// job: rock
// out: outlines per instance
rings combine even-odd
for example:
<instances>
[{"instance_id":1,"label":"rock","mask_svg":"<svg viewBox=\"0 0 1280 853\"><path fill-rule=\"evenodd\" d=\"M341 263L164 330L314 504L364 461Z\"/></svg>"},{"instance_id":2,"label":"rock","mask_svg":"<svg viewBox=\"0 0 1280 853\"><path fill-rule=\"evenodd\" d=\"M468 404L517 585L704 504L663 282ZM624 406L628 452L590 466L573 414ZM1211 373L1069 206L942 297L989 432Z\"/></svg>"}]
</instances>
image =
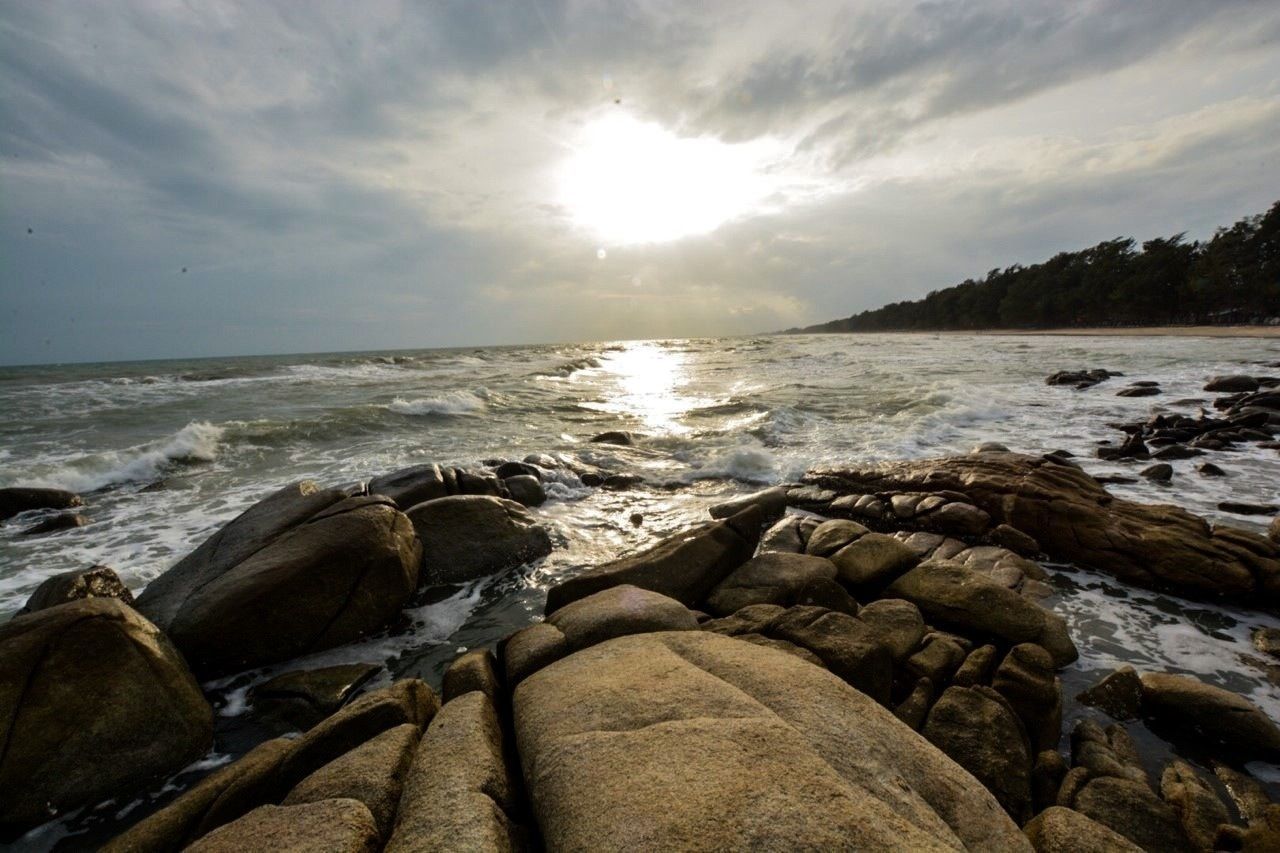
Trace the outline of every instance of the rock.
<instances>
[{"instance_id":1,"label":"rock","mask_svg":"<svg viewBox=\"0 0 1280 853\"><path fill-rule=\"evenodd\" d=\"M887 646L879 641L867 625L856 618L844 613L829 611L816 607L793 607L772 621L766 632L770 636L782 639L810 650L818 656L830 671L881 704L888 705L893 673L892 658Z\"/></svg>"},{"instance_id":2,"label":"rock","mask_svg":"<svg viewBox=\"0 0 1280 853\"><path fill-rule=\"evenodd\" d=\"M1227 599L1256 607L1280 607L1280 560L1274 544L1260 536L1224 538L1203 519L1172 506L1137 504L1109 495L1094 479L1079 469L1020 454L983 453L930 460L898 462L856 469L821 468L806 473L805 482L843 495L928 488L957 490L990 514L995 523L1007 523L1034 537L1051 559L1091 566L1135 585L1172 590L1188 597Z\"/></svg>"},{"instance_id":3,"label":"rock","mask_svg":"<svg viewBox=\"0 0 1280 853\"><path fill-rule=\"evenodd\" d=\"M337 799L355 799L367 806L377 827L379 838L386 838L391 830L404 779L421 735L421 729L411 722L387 730L320 768L299 782L281 804L291 806Z\"/></svg>"},{"instance_id":4,"label":"rock","mask_svg":"<svg viewBox=\"0 0 1280 853\"><path fill-rule=\"evenodd\" d=\"M924 646L905 661L906 671L919 677L929 679L932 684L946 685L967 656L965 650L952 639L939 635L934 635L925 641Z\"/></svg>"},{"instance_id":5,"label":"rock","mask_svg":"<svg viewBox=\"0 0 1280 853\"><path fill-rule=\"evenodd\" d=\"M113 598L129 605L133 604L134 598L129 590L112 569L106 566L97 565L87 569L70 571L52 576L41 583L32 594L24 606L16 615L31 613L69 602L89 598Z\"/></svg>"},{"instance_id":6,"label":"rock","mask_svg":"<svg viewBox=\"0 0 1280 853\"><path fill-rule=\"evenodd\" d=\"M1212 377L1202 390L1211 392L1234 393L1245 393L1257 391L1260 386L1258 381L1255 377L1240 375L1224 375Z\"/></svg>"},{"instance_id":7,"label":"rock","mask_svg":"<svg viewBox=\"0 0 1280 853\"><path fill-rule=\"evenodd\" d=\"M569 646L564 634L556 627L543 622L534 624L514 633L503 642L501 656L503 660L506 685L511 690L526 677L568 654Z\"/></svg>"},{"instance_id":8,"label":"rock","mask_svg":"<svg viewBox=\"0 0 1280 853\"><path fill-rule=\"evenodd\" d=\"M335 799L293 806L265 805L201 838L186 849L190 853L243 853L247 850L286 850L292 853L375 853L379 845L379 835L373 818L365 804L353 799Z\"/></svg>"},{"instance_id":9,"label":"rock","mask_svg":"<svg viewBox=\"0 0 1280 853\"><path fill-rule=\"evenodd\" d=\"M731 616L718 619L707 620L700 625L700 629L728 636L736 636L752 633L760 634L768 631L777 620L786 614L788 609L775 605L753 605L743 608Z\"/></svg>"},{"instance_id":10,"label":"rock","mask_svg":"<svg viewBox=\"0 0 1280 853\"><path fill-rule=\"evenodd\" d=\"M6 520L20 513L35 509L65 509L82 506L83 502L78 494L59 489L20 487L0 488L0 521Z\"/></svg>"},{"instance_id":11,"label":"rock","mask_svg":"<svg viewBox=\"0 0 1280 853\"><path fill-rule=\"evenodd\" d=\"M747 633L734 635L739 640L774 649L790 654L826 670L826 664L817 655L803 647L787 641L766 636L762 634Z\"/></svg>"},{"instance_id":12,"label":"rock","mask_svg":"<svg viewBox=\"0 0 1280 853\"><path fill-rule=\"evenodd\" d=\"M918 559L924 559L930 556L948 539L941 534L919 531L914 532L903 530L894 534L894 538L898 539L914 553Z\"/></svg>"},{"instance_id":13,"label":"rock","mask_svg":"<svg viewBox=\"0 0 1280 853\"><path fill-rule=\"evenodd\" d=\"M1037 853L1139 853L1142 849L1120 834L1074 810L1058 806L1053 806L1040 813L1025 826L1024 830Z\"/></svg>"},{"instance_id":14,"label":"rock","mask_svg":"<svg viewBox=\"0 0 1280 853\"><path fill-rule=\"evenodd\" d=\"M926 626L918 608L909 601L888 598L875 601L860 609L858 619L869 627L876 642L887 647L895 663L903 661L918 648L926 633Z\"/></svg>"},{"instance_id":15,"label":"rock","mask_svg":"<svg viewBox=\"0 0 1280 853\"><path fill-rule=\"evenodd\" d=\"M538 466L527 461L508 461L500 464L494 470L495 476L502 480L517 476L529 476L541 482L542 477L542 471ZM438 497L443 495L434 495Z\"/></svg>"},{"instance_id":16,"label":"rock","mask_svg":"<svg viewBox=\"0 0 1280 853\"><path fill-rule=\"evenodd\" d=\"M1144 850L1177 852L1190 850L1174 809L1154 794L1148 786L1136 781L1108 776L1092 778L1076 795L1074 800L1076 810L1120 834Z\"/></svg>"},{"instance_id":17,"label":"rock","mask_svg":"<svg viewBox=\"0 0 1280 853\"><path fill-rule=\"evenodd\" d=\"M197 838L243 815L260 805L277 802L287 790L277 776L284 758L293 747L293 742L285 738L275 738L261 744L234 762L219 768L184 792L173 802L139 822L103 847L101 853L141 853L145 851L176 851L184 848Z\"/></svg>"},{"instance_id":18,"label":"rock","mask_svg":"<svg viewBox=\"0 0 1280 853\"><path fill-rule=\"evenodd\" d=\"M714 616L727 616L746 606L754 604L775 604L786 606L796 603L797 596L812 582L820 580L834 580L837 572L835 565L828 559L800 554L765 553L746 561L716 586L706 600L707 608Z\"/></svg>"},{"instance_id":19,"label":"rock","mask_svg":"<svg viewBox=\"0 0 1280 853\"><path fill-rule=\"evenodd\" d=\"M973 453L998 452L1010 452L1008 447L1001 443L993 441L981 442L969 452Z\"/></svg>"},{"instance_id":20,"label":"rock","mask_svg":"<svg viewBox=\"0 0 1280 853\"><path fill-rule=\"evenodd\" d=\"M369 481L368 492L375 495L383 495L394 501L399 508L405 509L426 501L447 496L457 491L456 475L450 469L447 473L436 464L424 464L405 468L388 474L376 477Z\"/></svg>"},{"instance_id":21,"label":"rock","mask_svg":"<svg viewBox=\"0 0 1280 853\"><path fill-rule=\"evenodd\" d=\"M512 500L526 507L534 507L541 506L547 499L545 491L540 481L535 477L528 475L518 475L506 478L503 482Z\"/></svg>"},{"instance_id":22,"label":"rock","mask_svg":"<svg viewBox=\"0 0 1280 853\"><path fill-rule=\"evenodd\" d=\"M1253 629L1252 638L1254 646L1260 651L1273 657L1280 658L1280 628L1261 627Z\"/></svg>"},{"instance_id":23,"label":"rock","mask_svg":"<svg viewBox=\"0 0 1280 853\"><path fill-rule=\"evenodd\" d=\"M1002 523L991 529L987 535L990 540L995 544L1010 550L1024 557L1034 557L1040 553L1040 547L1037 541L1032 537L1007 524Z\"/></svg>"},{"instance_id":24,"label":"rock","mask_svg":"<svg viewBox=\"0 0 1280 853\"><path fill-rule=\"evenodd\" d=\"M857 616L860 609L857 602L839 582L828 578L815 578L806 582L794 596L791 603L801 606L816 606Z\"/></svg>"},{"instance_id":25,"label":"rock","mask_svg":"<svg viewBox=\"0 0 1280 853\"><path fill-rule=\"evenodd\" d=\"M751 507L757 507L760 511L763 524L772 524L786 513L786 487L778 486L714 505L710 509L711 518L719 520L730 518Z\"/></svg>"},{"instance_id":26,"label":"rock","mask_svg":"<svg viewBox=\"0 0 1280 853\"><path fill-rule=\"evenodd\" d=\"M984 532L990 524L991 516L986 512L968 503L950 502L917 520L920 525L929 529L959 536L977 536Z\"/></svg>"},{"instance_id":27,"label":"rock","mask_svg":"<svg viewBox=\"0 0 1280 853\"><path fill-rule=\"evenodd\" d=\"M1198 851L1214 851L1218 825L1231 822L1228 810L1207 782L1186 762L1175 759L1165 769L1160 782L1161 797L1174 808L1184 832L1192 847Z\"/></svg>"},{"instance_id":28,"label":"rock","mask_svg":"<svg viewBox=\"0 0 1280 853\"><path fill-rule=\"evenodd\" d=\"M1020 824L1030 816L1031 800L1030 776L1032 761L1029 745L1016 715L999 694L989 688L979 686L971 688L953 686L946 689L930 711L922 731L926 738L968 771L993 793L1011 817Z\"/></svg>"},{"instance_id":29,"label":"rock","mask_svg":"<svg viewBox=\"0 0 1280 853\"><path fill-rule=\"evenodd\" d=\"M1091 687L1077 695L1076 699L1083 704L1099 708L1113 718L1121 721L1136 719L1141 715L1142 683L1135 669L1130 666L1123 666L1101 679Z\"/></svg>"},{"instance_id":30,"label":"rock","mask_svg":"<svg viewBox=\"0 0 1280 853\"><path fill-rule=\"evenodd\" d=\"M760 509L752 507L728 519L705 524L671 537L644 551L594 567L549 589L546 608L549 614L573 601L619 584L629 584L666 595L690 607L698 606L715 587L735 569L752 556L758 543L761 525Z\"/></svg>"},{"instance_id":31,"label":"rock","mask_svg":"<svg viewBox=\"0 0 1280 853\"><path fill-rule=\"evenodd\" d=\"M1168 482L1172 479L1173 473L1173 469L1170 464L1161 462L1150 466L1144 469L1140 472L1140 476L1146 479L1157 482Z\"/></svg>"},{"instance_id":32,"label":"rock","mask_svg":"<svg viewBox=\"0 0 1280 853\"><path fill-rule=\"evenodd\" d=\"M988 683L998 658L998 652L996 646L988 644L975 649L969 653L962 664L953 677L952 681L955 685L968 687Z\"/></svg>"},{"instance_id":33,"label":"rock","mask_svg":"<svg viewBox=\"0 0 1280 853\"><path fill-rule=\"evenodd\" d=\"M581 651L527 679L514 693L514 723L527 789L547 850L690 849L728 838L755 849L975 849L1026 850L1028 844L986 790L884 709L831 674L787 654L705 632L682 632L624 637Z\"/></svg>"},{"instance_id":34,"label":"rock","mask_svg":"<svg viewBox=\"0 0 1280 853\"><path fill-rule=\"evenodd\" d=\"M1222 477L1227 476L1226 472L1220 467L1214 463L1206 462L1198 465L1197 470L1200 475L1206 477Z\"/></svg>"},{"instance_id":35,"label":"rock","mask_svg":"<svg viewBox=\"0 0 1280 853\"><path fill-rule=\"evenodd\" d=\"M475 690L445 704L424 735L406 779L387 853L430 850L512 851L523 848L518 829L509 816L515 810L515 796L505 761L501 726L489 697Z\"/></svg>"},{"instance_id":36,"label":"rock","mask_svg":"<svg viewBox=\"0 0 1280 853\"><path fill-rule=\"evenodd\" d=\"M629 517L629 521L634 527L638 527L642 525L644 520L643 514L639 512L634 512Z\"/></svg>"},{"instance_id":37,"label":"rock","mask_svg":"<svg viewBox=\"0 0 1280 853\"><path fill-rule=\"evenodd\" d=\"M1253 759L1280 756L1280 730L1263 711L1239 695L1191 677L1162 673L1147 673L1141 676L1143 690L1142 713L1179 737L1188 737L1199 743L1207 742L1215 743Z\"/></svg>"},{"instance_id":38,"label":"rock","mask_svg":"<svg viewBox=\"0 0 1280 853\"><path fill-rule=\"evenodd\" d=\"M136 601L138 609L171 637L198 675L211 676L279 661L350 642L391 622L416 588L421 552L410 521L383 497L342 498L336 490L321 491L314 484L302 483L284 488L237 517L170 570L151 582Z\"/></svg>"},{"instance_id":39,"label":"rock","mask_svg":"<svg viewBox=\"0 0 1280 853\"><path fill-rule=\"evenodd\" d=\"M497 673L496 658L490 649L474 649L458 656L444 673L442 686L443 702L446 704L455 698L472 691L479 691L485 694L491 702L496 703L500 701L501 688Z\"/></svg>"},{"instance_id":40,"label":"rock","mask_svg":"<svg viewBox=\"0 0 1280 853\"><path fill-rule=\"evenodd\" d=\"M593 443L602 443L623 446L633 446L635 442L635 437L633 433L626 431L618 431L617 430L603 432L592 437L589 441Z\"/></svg>"},{"instance_id":41,"label":"rock","mask_svg":"<svg viewBox=\"0 0 1280 853\"><path fill-rule=\"evenodd\" d=\"M1201 450L1184 446L1180 444L1171 444L1151 453L1151 458L1161 460L1178 460L1191 458L1204 454Z\"/></svg>"},{"instance_id":42,"label":"rock","mask_svg":"<svg viewBox=\"0 0 1280 853\"><path fill-rule=\"evenodd\" d=\"M1161 392L1160 388L1146 385L1135 385L1118 391L1116 396L1121 397L1145 397L1159 395Z\"/></svg>"},{"instance_id":43,"label":"rock","mask_svg":"<svg viewBox=\"0 0 1280 853\"><path fill-rule=\"evenodd\" d=\"M759 547L761 553L775 552L784 553L802 553L805 549L805 542L800 533L801 517L795 516L789 516L781 519L773 525L762 535Z\"/></svg>"},{"instance_id":44,"label":"rock","mask_svg":"<svg viewBox=\"0 0 1280 853\"><path fill-rule=\"evenodd\" d=\"M957 564L941 561L930 561L921 564L896 580L887 590L888 595L914 602L931 623L998 638L1011 644L1030 642L1043 646L1051 655L1055 666L1061 667L1077 659L1078 654L1061 618L982 575Z\"/></svg>"},{"instance_id":45,"label":"rock","mask_svg":"<svg viewBox=\"0 0 1280 853\"><path fill-rule=\"evenodd\" d=\"M1245 773L1238 771L1219 761L1212 761L1211 765L1215 775L1223 785L1242 818L1248 823L1254 823L1264 819L1267 808L1272 804L1266 791L1258 781Z\"/></svg>"},{"instance_id":46,"label":"rock","mask_svg":"<svg viewBox=\"0 0 1280 853\"><path fill-rule=\"evenodd\" d=\"M1031 772L1033 811L1037 813L1055 804L1063 782L1068 771L1067 764L1061 753L1056 749L1042 750L1036 757Z\"/></svg>"},{"instance_id":47,"label":"rock","mask_svg":"<svg viewBox=\"0 0 1280 853\"><path fill-rule=\"evenodd\" d=\"M506 499L477 495L460 495L431 500L411 507L406 513L423 546L422 569L424 583L433 584L462 583L510 569L550 554L552 546L548 533L520 504Z\"/></svg>"},{"instance_id":48,"label":"rock","mask_svg":"<svg viewBox=\"0 0 1280 853\"><path fill-rule=\"evenodd\" d=\"M606 589L571 603L557 610L547 617L546 623L555 627L563 634L570 650L574 651L621 636L659 631L698 630L698 623L692 612L678 601L658 593L625 584Z\"/></svg>"},{"instance_id":49,"label":"rock","mask_svg":"<svg viewBox=\"0 0 1280 853\"><path fill-rule=\"evenodd\" d=\"M381 665L358 663L284 673L255 686L248 695L256 711L283 719L303 730L307 729L334 713L345 704L370 680L382 670Z\"/></svg>"},{"instance_id":50,"label":"rock","mask_svg":"<svg viewBox=\"0 0 1280 853\"><path fill-rule=\"evenodd\" d=\"M1261 819L1251 823L1246 829L1231 825L1220 825L1215 849L1241 850L1245 853L1269 853L1280 848L1280 805L1268 805Z\"/></svg>"},{"instance_id":51,"label":"rock","mask_svg":"<svg viewBox=\"0 0 1280 853\"><path fill-rule=\"evenodd\" d=\"M23 530L20 535L27 536L37 536L81 527L87 524L88 520L84 515L77 513L62 513L41 521Z\"/></svg>"},{"instance_id":52,"label":"rock","mask_svg":"<svg viewBox=\"0 0 1280 853\"><path fill-rule=\"evenodd\" d=\"M600 484L603 489L619 491L630 489L644 482L643 476L632 474L612 474L605 477Z\"/></svg>"},{"instance_id":53,"label":"rock","mask_svg":"<svg viewBox=\"0 0 1280 853\"><path fill-rule=\"evenodd\" d=\"M1061 684L1055 675L1053 661L1046 649L1031 643L1023 643L1012 647L995 672L991 686L1006 699L1022 721L1030 739L1033 753L1056 748L1060 738L1062 718Z\"/></svg>"},{"instance_id":54,"label":"rock","mask_svg":"<svg viewBox=\"0 0 1280 853\"><path fill-rule=\"evenodd\" d=\"M924 723L934 699L934 688L932 680L927 677L922 677L917 680L911 692L894 710L895 716L914 730L919 730Z\"/></svg>"},{"instance_id":55,"label":"rock","mask_svg":"<svg viewBox=\"0 0 1280 853\"><path fill-rule=\"evenodd\" d=\"M0 627L0 788L0 827L23 828L43 823L60 813L107 797L127 794L181 768L206 752L212 741L212 712L181 656L157 628L116 598L95 597L77 600L12 619Z\"/></svg>"},{"instance_id":56,"label":"rock","mask_svg":"<svg viewBox=\"0 0 1280 853\"><path fill-rule=\"evenodd\" d=\"M805 554L822 557L830 557L843 548L869 532L867 528L853 521L842 519L833 519L821 523L810 535L804 547Z\"/></svg>"},{"instance_id":57,"label":"rock","mask_svg":"<svg viewBox=\"0 0 1280 853\"><path fill-rule=\"evenodd\" d=\"M1280 516L1272 520L1269 526L1267 535L1269 540L1280 545Z\"/></svg>"},{"instance_id":58,"label":"rock","mask_svg":"<svg viewBox=\"0 0 1280 853\"><path fill-rule=\"evenodd\" d=\"M867 533L835 553L830 560L835 564L841 582L856 589L873 587L887 583L916 562L917 558L911 549L892 537L876 533Z\"/></svg>"},{"instance_id":59,"label":"rock","mask_svg":"<svg viewBox=\"0 0 1280 853\"><path fill-rule=\"evenodd\" d=\"M1280 512L1280 506L1269 504L1259 504L1231 501L1218 502L1217 506L1220 511L1244 515L1270 515Z\"/></svg>"}]
</instances>

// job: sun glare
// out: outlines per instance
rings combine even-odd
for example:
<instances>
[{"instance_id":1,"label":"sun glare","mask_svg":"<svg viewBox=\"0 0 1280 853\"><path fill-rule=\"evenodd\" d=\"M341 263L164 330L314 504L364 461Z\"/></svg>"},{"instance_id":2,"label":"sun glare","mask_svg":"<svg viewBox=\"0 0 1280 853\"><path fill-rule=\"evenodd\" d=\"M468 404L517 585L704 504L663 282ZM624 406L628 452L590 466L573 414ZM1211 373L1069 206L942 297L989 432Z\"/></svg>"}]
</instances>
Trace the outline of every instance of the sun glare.
<instances>
[{"instance_id":1,"label":"sun glare","mask_svg":"<svg viewBox=\"0 0 1280 853\"><path fill-rule=\"evenodd\" d=\"M610 245L661 242L712 231L724 223L758 209L773 187L765 170L769 152L763 143L729 144L707 137L687 138L678 136L656 124L642 122L630 115L614 114L594 120L583 129L559 175L560 200L575 223Z\"/></svg>"}]
</instances>

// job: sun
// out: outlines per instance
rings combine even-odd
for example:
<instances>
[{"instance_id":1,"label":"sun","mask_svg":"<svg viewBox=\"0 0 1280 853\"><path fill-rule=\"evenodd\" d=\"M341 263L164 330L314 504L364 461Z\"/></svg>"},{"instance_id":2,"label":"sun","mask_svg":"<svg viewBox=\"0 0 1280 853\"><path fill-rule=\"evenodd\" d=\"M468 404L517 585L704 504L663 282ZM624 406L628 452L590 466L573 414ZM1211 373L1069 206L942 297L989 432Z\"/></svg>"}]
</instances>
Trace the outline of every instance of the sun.
<instances>
[{"instance_id":1,"label":"sun","mask_svg":"<svg viewBox=\"0 0 1280 853\"><path fill-rule=\"evenodd\" d=\"M712 231L726 222L759 211L774 187L768 172L771 145L766 142L731 144L709 137L681 137L664 128L621 112L591 120L570 146L571 152L558 174L559 199L575 225L589 231L602 242L615 245L664 242Z\"/></svg>"}]
</instances>

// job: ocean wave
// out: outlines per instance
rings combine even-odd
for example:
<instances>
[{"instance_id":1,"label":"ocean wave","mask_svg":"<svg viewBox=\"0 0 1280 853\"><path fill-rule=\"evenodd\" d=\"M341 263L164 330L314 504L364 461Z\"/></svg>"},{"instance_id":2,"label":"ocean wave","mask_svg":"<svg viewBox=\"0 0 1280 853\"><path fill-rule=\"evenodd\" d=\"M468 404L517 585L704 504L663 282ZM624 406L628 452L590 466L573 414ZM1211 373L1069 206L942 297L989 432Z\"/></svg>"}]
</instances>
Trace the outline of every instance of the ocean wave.
<instances>
[{"instance_id":1,"label":"ocean wave","mask_svg":"<svg viewBox=\"0 0 1280 853\"><path fill-rule=\"evenodd\" d=\"M83 493L133 482L152 482L177 466L213 462L217 457L222 444L224 432L222 427L204 421L190 423L166 439L121 451L111 451L75 459L36 478L40 484Z\"/></svg>"},{"instance_id":2,"label":"ocean wave","mask_svg":"<svg viewBox=\"0 0 1280 853\"><path fill-rule=\"evenodd\" d=\"M742 445L721 450L717 452L705 462L699 465L688 475L690 480L705 479L731 479L754 484L776 483L780 476L778 459L767 449L754 445Z\"/></svg>"},{"instance_id":3,"label":"ocean wave","mask_svg":"<svg viewBox=\"0 0 1280 853\"><path fill-rule=\"evenodd\" d=\"M601 367L602 363L597 356L585 356L564 362L553 368L547 373L540 375L556 378L568 378L581 371Z\"/></svg>"},{"instance_id":4,"label":"ocean wave","mask_svg":"<svg viewBox=\"0 0 1280 853\"><path fill-rule=\"evenodd\" d=\"M398 414L414 416L434 415L455 416L476 414L484 410L487 404L483 398L474 393L466 391L452 391L436 396L407 400L398 396L385 407L388 411Z\"/></svg>"}]
</instances>

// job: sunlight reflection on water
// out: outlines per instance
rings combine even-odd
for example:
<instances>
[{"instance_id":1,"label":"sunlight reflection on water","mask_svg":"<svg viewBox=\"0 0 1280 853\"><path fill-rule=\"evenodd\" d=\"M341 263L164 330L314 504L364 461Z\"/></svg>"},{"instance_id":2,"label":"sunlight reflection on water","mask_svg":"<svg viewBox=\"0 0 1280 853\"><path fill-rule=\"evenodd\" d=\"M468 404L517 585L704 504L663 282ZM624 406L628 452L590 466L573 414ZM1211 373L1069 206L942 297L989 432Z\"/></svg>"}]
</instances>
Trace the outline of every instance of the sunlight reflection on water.
<instances>
[{"instance_id":1,"label":"sunlight reflection on water","mask_svg":"<svg viewBox=\"0 0 1280 853\"><path fill-rule=\"evenodd\" d=\"M690 428L678 419L706 403L703 399L681 392L690 381L685 353L667 348L656 342L631 342L603 359L600 370L615 377L616 387L603 402L583 403L585 408L636 418L648 431L678 434L689 432Z\"/></svg>"}]
</instances>

